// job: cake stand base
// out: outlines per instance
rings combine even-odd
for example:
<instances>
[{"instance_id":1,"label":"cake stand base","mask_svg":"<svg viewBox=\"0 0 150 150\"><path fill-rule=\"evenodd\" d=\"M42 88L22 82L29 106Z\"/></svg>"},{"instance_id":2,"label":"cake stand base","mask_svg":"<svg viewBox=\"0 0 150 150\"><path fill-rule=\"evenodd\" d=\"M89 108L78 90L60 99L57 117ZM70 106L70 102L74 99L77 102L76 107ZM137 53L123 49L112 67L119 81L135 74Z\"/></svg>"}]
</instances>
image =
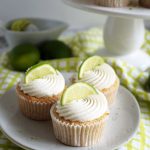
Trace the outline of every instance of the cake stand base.
<instances>
[{"instance_id":1,"label":"cake stand base","mask_svg":"<svg viewBox=\"0 0 150 150\"><path fill-rule=\"evenodd\" d=\"M141 19L137 19L129 18L131 19L126 18L114 17L109 17L107 21L106 22L104 29L104 41L106 49L116 54L123 55L123 54L127 54L129 53L140 49L144 41L145 30L144 25L144 21Z\"/></svg>"}]
</instances>

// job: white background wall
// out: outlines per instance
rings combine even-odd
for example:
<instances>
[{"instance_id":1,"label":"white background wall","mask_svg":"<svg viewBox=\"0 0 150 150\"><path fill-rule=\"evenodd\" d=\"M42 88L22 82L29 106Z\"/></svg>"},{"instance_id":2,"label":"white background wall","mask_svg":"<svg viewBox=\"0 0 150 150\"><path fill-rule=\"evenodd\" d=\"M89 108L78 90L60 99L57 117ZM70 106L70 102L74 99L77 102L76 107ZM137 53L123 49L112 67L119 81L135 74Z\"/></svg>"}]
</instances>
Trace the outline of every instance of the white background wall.
<instances>
[{"instance_id":1,"label":"white background wall","mask_svg":"<svg viewBox=\"0 0 150 150\"><path fill-rule=\"evenodd\" d=\"M95 24L99 25L103 25L106 17L98 15L86 12L76 9L69 7L71 6L67 6L60 0L0 0L0 20L7 21L14 18L19 17L41 17L57 19L62 20L67 22L73 26L84 26L95 25Z\"/></svg>"}]
</instances>

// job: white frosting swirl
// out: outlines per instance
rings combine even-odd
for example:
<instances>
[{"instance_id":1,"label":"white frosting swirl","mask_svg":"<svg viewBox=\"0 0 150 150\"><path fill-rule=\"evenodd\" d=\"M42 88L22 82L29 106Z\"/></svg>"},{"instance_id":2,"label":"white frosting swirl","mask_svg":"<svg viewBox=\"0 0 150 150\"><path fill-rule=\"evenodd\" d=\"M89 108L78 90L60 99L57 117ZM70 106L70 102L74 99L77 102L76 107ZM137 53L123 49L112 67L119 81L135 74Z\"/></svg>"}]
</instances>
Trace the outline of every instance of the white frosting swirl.
<instances>
[{"instance_id":1,"label":"white frosting swirl","mask_svg":"<svg viewBox=\"0 0 150 150\"><path fill-rule=\"evenodd\" d=\"M114 84L114 83L117 78L116 74L112 67L109 65L105 63L97 67L93 70L88 71L84 73L83 78L79 81L86 82L92 85L96 88L100 90L105 89L103 88L107 88Z\"/></svg>"},{"instance_id":2,"label":"white frosting swirl","mask_svg":"<svg viewBox=\"0 0 150 150\"><path fill-rule=\"evenodd\" d=\"M59 94L60 93L64 90L65 86L65 81L63 76L57 71L57 73L55 74L45 76L42 78L33 80L33 81L27 84L26 84L22 82L20 82L20 85L19 83L21 89L24 93L29 95L31 96L40 97L38 98L43 97L47 97Z\"/></svg>"},{"instance_id":3,"label":"white frosting swirl","mask_svg":"<svg viewBox=\"0 0 150 150\"><path fill-rule=\"evenodd\" d=\"M108 112L108 106L107 101L103 93L99 93L98 95L92 95L86 98L82 99L74 100L71 102L63 106L59 103L61 102L57 102L56 108L56 112L58 113L60 117L64 117L67 120L78 121L82 122L89 121L96 119L97 119L103 115L107 112Z\"/></svg>"}]
</instances>

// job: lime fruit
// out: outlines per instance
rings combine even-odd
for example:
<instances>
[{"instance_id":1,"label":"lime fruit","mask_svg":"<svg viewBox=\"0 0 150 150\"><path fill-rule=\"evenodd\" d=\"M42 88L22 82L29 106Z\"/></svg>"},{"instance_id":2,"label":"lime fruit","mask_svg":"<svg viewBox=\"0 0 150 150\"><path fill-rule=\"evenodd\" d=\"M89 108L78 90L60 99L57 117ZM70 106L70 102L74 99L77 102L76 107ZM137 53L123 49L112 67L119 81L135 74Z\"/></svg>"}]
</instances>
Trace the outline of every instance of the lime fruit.
<instances>
[{"instance_id":1,"label":"lime fruit","mask_svg":"<svg viewBox=\"0 0 150 150\"><path fill-rule=\"evenodd\" d=\"M13 48L8 54L8 58L10 63L13 68L14 69L18 71L25 71L30 67L33 65L37 64L39 62L40 58L40 54L38 50L34 45L30 44L21 44L23 45L19 45Z\"/></svg>"},{"instance_id":2,"label":"lime fruit","mask_svg":"<svg viewBox=\"0 0 150 150\"><path fill-rule=\"evenodd\" d=\"M88 96L95 94L99 94L98 93L94 87L86 83L82 82L77 82L79 83L76 83L67 88L64 92L61 98L61 105L64 105L72 101L73 100L75 100L87 97Z\"/></svg>"},{"instance_id":3,"label":"lime fruit","mask_svg":"<svg viewBox=\"0 0 150 150\"><path fill-rule=\"evenodd\" d=\"M81 79L82 78L84 73L95 68L100 65L104 63L103 57L102 59L100 56L93 56L91 57L90 57L83 61L79 68L78 74L78 78Z\"/></svg>"},{"instance_id":4,"label":"lime fruit","mask_svg":"<svg viewBox=\"0 0 150 150\"><path fill-rule=\"evenodd\" d=\"M41 78L47 75L51 74L55 74L56 72L56 71L50 64L44 63L41 63L37 64L29 68L26 73L25 78L25 83L28 83L36 79Z\"/></svg>"},{"instance_id":5,"label":"lime fruit","mask_svg":"<svg viewBox=\"0 0 150 150\"><path fill-rule=\"evenodd\" d=\"M149 76L147 80L144 85L143 85L145 90L149 92L150 92L150 70L148 69L147 71L149 72Z\"/></svg>"},{"instance_id":6,"label":"lime fruit","mask_svg":"<svg viewBox=\"0 0 150 150\"><path fill-rule=\"evenodd\" d=\"M49 59L53 59L66 58L71 57L73 56L71 48L69 47L64 43L58 40L53 40L51 41L47 41L41 44L40 43L39 50L40 48L41 59L45 60Z\"/></svg>"},{"instance_id":7,"label":"lime fruit","mask_svg":"<svg viewBox=\"0 0 150 150\"><path fill-rule=\"evenodd\" d=\"M10 30L11 29L13 31L24 31L29 24L31 24L31 22L29 20L25 19L20 19L15 21L11 24Z\"/></svg>"}]
</instances>

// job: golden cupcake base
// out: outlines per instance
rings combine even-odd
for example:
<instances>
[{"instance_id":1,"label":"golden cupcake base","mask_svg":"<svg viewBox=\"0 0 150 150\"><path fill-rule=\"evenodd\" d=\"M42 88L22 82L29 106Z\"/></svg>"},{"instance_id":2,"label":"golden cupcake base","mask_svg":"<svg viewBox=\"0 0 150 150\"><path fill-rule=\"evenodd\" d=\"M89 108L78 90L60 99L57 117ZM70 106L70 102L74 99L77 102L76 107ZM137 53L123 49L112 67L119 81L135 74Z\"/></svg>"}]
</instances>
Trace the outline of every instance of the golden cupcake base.
<instances>
[{"instance_id":1,"label":"golden cupcake base","mask_svg":"<svg viewBox=\"0 0 150 150\"><path fill-rule=\"evenodd\" d=\"M19 102L19 106L21 111L24 115L25 116L31 119L41 121L46 121L51 119L50 114L50 109L53 104L59 99L60 95L54 96L43 98L37 98L26 94L22 92L19 86L20 85L17 85L16 90L16 91L18 98Z\"/></svg>"},{"instance_id":2,"label":"golden cupcake base","mask_svg":"<svg viewBox=\"0 0 150 150\"><path fill-rule=\"evenodd\" d=\"M108 101L108 105L111 105L115 102L117 93L119 88L120 83L119 79L117 79L114 84L110 87L109 88L100 90L106 97L107 101Z\"/></svg>"}]
</instances>

